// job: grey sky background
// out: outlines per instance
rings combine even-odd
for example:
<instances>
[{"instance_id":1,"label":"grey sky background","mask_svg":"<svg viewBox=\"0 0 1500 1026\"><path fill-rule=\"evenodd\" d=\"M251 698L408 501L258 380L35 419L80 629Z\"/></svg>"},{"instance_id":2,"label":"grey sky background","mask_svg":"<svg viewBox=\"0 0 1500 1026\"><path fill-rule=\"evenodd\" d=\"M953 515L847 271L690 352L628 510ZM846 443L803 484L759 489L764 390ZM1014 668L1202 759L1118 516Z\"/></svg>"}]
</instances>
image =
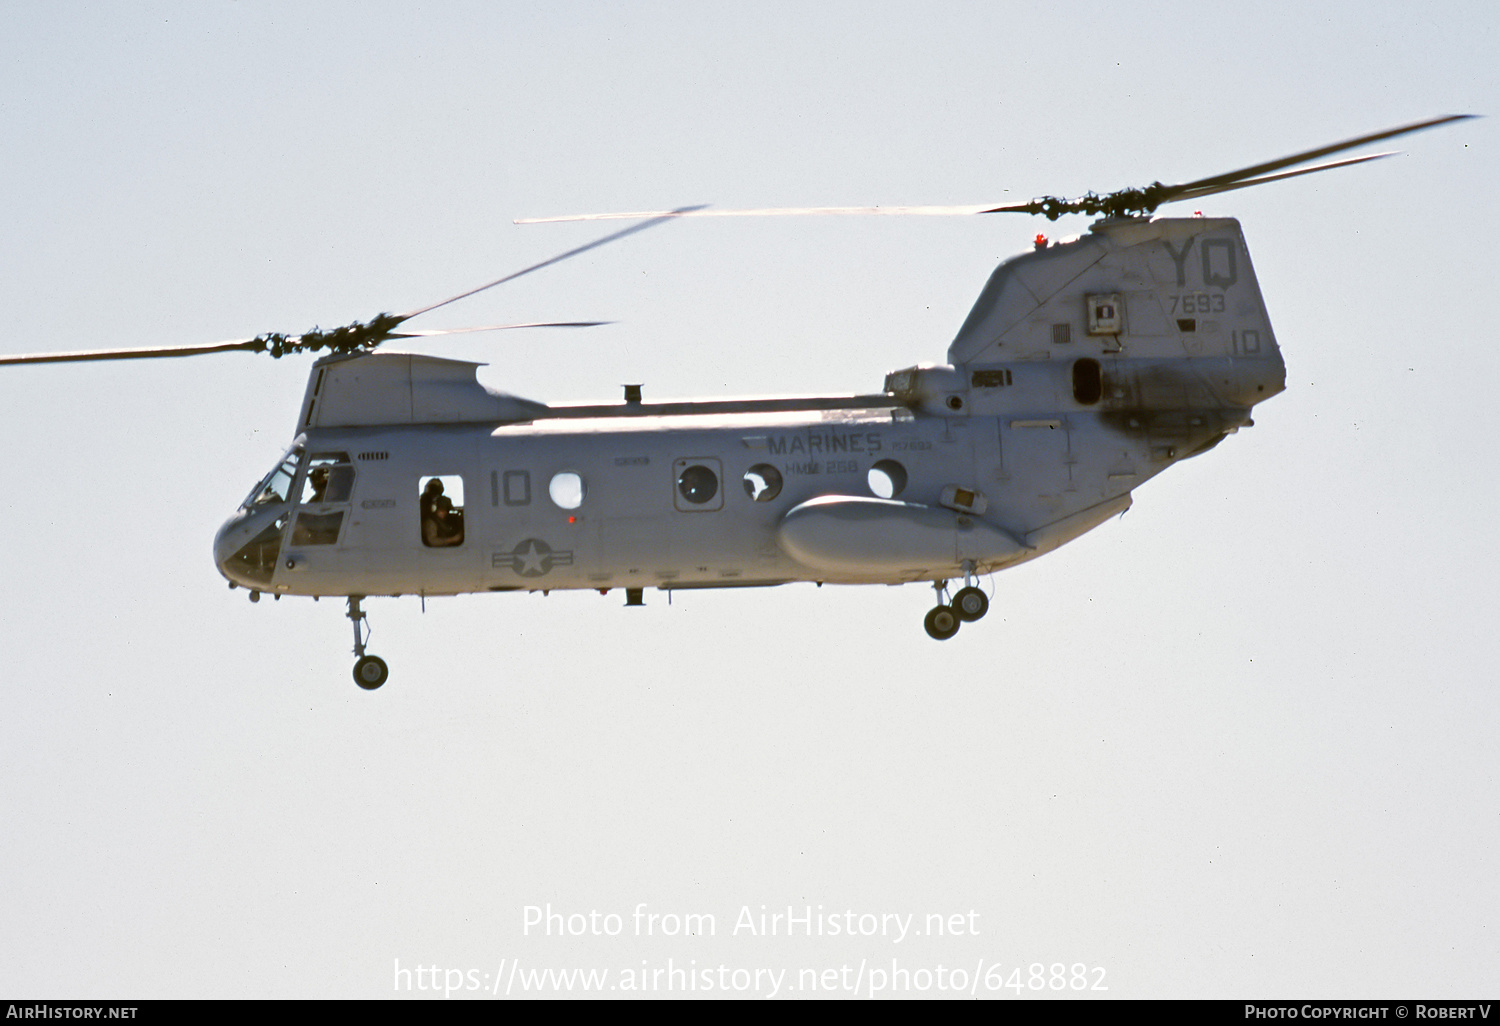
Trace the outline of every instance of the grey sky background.
<instances>
[{"instance_id":1,"label":"grey sky background","mask_svg":"<svg viewBox=\"0 0 1500 1026\"><path fill-rule=\"evenodd\" d=\"M1496 149L1493 118L1412 137L1387 161L1199 201L1205 213L1240 218L1288 367L1288 391L1257 410L1255 427L1139 489L1130 513L1045 559L996 577L991 615L941 646L922 633L926 588L812 588L648 596L644 611L596 593L369 601L373 650L391 662L392 681L373 695L355 689L342 602L245 602L212 568L212 533L288 444L309 361L234 354L175 361L3 369L0 577L0 992L25 997L392 996L399 966L470 970L486 988L512 968L691 969L787 969L786 995L804 969L1019 971L1025 997L1033 963L1088 966L1093 997L1470 996L1494 992L1500 959L1495 428ZM0 87L0 292L3 352L196 343L338 324L420 306L605 234L597 225L512 226L515 217L658 207L993 203L1195 178L1440 113L1500 114L1493 4L1425 5L981 4L5 4ZM887 370L941 359L995 262L1087 223L997 219L761 219L667 224L428 317L425 327L551 319L617 320L593 331L476 336L409 347L489 362L484 381L542 401L612 400L631 381L653 398L876 390ZM975 914L976 936L764 937L733 930L742 908L883 915ZM621 936L563 938L522 931L526 907L623 916ZM636 937L631 912L713 914L714 936Z\"/></svg>"}]
</instances>

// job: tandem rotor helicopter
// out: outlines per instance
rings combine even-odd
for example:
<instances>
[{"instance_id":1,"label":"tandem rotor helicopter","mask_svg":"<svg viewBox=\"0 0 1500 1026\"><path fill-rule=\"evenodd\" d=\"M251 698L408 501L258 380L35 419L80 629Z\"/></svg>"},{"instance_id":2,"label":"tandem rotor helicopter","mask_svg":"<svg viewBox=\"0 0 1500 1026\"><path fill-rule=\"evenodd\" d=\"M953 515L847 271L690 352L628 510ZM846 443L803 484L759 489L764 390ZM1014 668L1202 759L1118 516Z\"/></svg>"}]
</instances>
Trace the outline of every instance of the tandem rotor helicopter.
<instances>
[{"instance_id":1,"label":"tandem rotor helicopter","mask_svg":"<svg viewBox=\"0 0 1500 1026\"><path fill-rule=\"evenodd\" d=\"M1238 222L1230 218L1152 218L1158 206L1386 157L1377 153L1287 170L1346 150L1472 117L1457 114L1405 125L1193 182L1001 206L714 210L705 208L536 220L636 219L635 225L436 304L330 330L182 347L5 356L0 364L171 357L223 352L316 353L290 448L216 533L213 559L231 586L279 595L344 596L354 633L354 679L363 689L378 689L389 676L385 661L367 652L367 596L623 588L627 606L642 605L644 591L780 585L785 583L932 584L938 599L923 621L930 637L945 641L989 610L979 576L1042 556L1129 508L1138 485L1251 424L1251 408L1284 389L1285 371ZM1086 234L1010 258L996 268L939 364L921 364L887 373L881 390L864 394L654 403L628 384L622 402L554 407L480 385L473 362L376 349L389 340L449 334L402 327L417 316L675 217L784 214L969 214L1099 215ZM552 322L464 329L583 326L598 322Z\"/></svg>"}]
</instances>

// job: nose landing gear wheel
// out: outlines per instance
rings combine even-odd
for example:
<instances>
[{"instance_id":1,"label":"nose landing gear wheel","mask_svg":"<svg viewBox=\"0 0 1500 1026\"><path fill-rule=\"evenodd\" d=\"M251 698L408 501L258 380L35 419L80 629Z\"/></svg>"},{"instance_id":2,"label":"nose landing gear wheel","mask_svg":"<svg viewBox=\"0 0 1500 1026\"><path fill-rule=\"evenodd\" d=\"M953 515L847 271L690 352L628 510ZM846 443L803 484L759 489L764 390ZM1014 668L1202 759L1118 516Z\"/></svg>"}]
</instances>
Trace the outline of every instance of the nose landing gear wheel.
<instances>
[{"instance_id":1,"label":"nose landing gear wheel","mask_svg":"<svg viewBox=\"0 0 1500 1026\"><path fill-rule=\"evenodd\" d=\"M952 608L963 621L972 622L980 619L987 613L989 606L989 600L982 590L976 587L966 587L959 590L954 597Z\"/></svg>"},{"instance_id":2,"label":"nose landing gear wheel","mask_svg":"<svg viewBox=\"0 0 1500 1026\"><path fill-rule=\"evenodd\" d=\"M957 633L962 622L954 607L939 605L931 610L924 619L924 626L928 634L936 640L946 640L952 638Z\"/></svg>"},{"instance_id":3,"label":"nose landing gear wheel","mask_svg":"<svg viewBox=\"0 0 1500 1026\"><path fill-rule=\"evenodd\" d=\"M356 683L365 690L373 690L379 688L388 678L388 666L381 658L374 656L364 656L357 661L353 670L353 676Z\"/></svg>"},{"instance_id":4,"label":"nose landing gear wheel","mask_svg":"<svg viewBox=\"0 0 1500 1026\"><path fill-rule=\"evenodd\" d=\"M375 690L386 682L389 671L386 663L378 657L366 655L365 647L369 636L365 614L361 608L360 603L362 596L348 596L348 617L352 622L354 634L354 652L357 660L353 669L353 678L360 688L367 690Z\"/></svg>"}]
</instances>

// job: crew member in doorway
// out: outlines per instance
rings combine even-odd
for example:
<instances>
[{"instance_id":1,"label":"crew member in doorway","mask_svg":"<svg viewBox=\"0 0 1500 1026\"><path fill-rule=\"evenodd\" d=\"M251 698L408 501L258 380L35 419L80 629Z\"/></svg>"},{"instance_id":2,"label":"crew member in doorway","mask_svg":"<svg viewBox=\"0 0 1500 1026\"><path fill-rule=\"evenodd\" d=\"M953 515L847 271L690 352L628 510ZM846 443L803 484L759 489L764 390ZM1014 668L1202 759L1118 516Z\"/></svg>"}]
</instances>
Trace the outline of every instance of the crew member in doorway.
<instances>
[{"instance_id":1,"label":"crew member in doorway","mask_svg":"<svg viewBox=\"0 0 1500 1026\"><path fill-rule=\"evenodd\" d=\"M426 483L420 502L422 540L427 547L443 547L461 545L464 532L462 510L454 509L451 501L444 493L444 486L440 479L434 477Z\"/></svg>"}]
</instances>

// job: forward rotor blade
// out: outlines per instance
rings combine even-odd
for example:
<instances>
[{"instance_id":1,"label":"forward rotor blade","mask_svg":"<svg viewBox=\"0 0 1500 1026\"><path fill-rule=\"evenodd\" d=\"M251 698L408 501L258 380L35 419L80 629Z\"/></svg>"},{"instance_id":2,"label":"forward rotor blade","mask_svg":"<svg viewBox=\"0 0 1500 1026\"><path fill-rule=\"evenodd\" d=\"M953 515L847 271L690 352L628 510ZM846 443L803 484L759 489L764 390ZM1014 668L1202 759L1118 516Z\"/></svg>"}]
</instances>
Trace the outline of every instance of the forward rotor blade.
<instances>
[{"instance_id":1,"label":"forward rotor blade","mask_svg":"<svg viewBox=\"0 0 1500 1026\"><path fill-rule=\"evenodd\" d=\"M157 348L119 349L12 355L8 356L0 355L0 365L71 362L178 357L239 350L258 351L264 348L264 342L257 338L218 343Z\"/></svg>"},{"instance_id":2,"label":"forward rotor blade","mask_svg":"<svg viewBox=\"0 0 1500 1026\"><path fill-rule=\"evenodd\" d=\"M1475 117L1475 115L1450 115L1419 122L1363 136L1233 171L1190 182L1166 187L1167 198L1160 202L1167 202L1192 191L1200 195L1209 194L1198 191L1252 178L1356 147Z\"/></svg>"},{"instance_id":3,"label":"forward rotor blade","mask_svg":"<svg viewBox=\"0 0 1500 1026\"><path fill-rule=\"evenodd\" d=\"M404 321L478 293L614 241L624 238L675 217L690 213L702 208L694 206L681 208L677 210L644 215L648 220L568 251L470 290L399 316L400 321Z\"/></svg>"},{"instance_id":4,"label":"forward rotor blade","mask_svg":"<svg viewBox=\"0 0 1500 1026\"><path fill-rule=\"evenodd\" d=\"M301 335L264 334L254 338L218 343L154 348L97 350L0 356L0 366L27 364L180 357L238 350L268 352L275 357L291 353L326 350L330 353L369 351L386 339L426 337L482 331L537 327L592 327L612 322L538 322L451 329L396 331L397 327L409 319L646 229L667 219L701 209L697 207L684 207L644 221L447 299L401 315L380 314L367 323L356 323L325 331L316 328Z\"/></svg>"},{"instance_id":5,"label":"forward rotor blade","mask_svg":"<svg viewBox=\"0 0 1500 1026\"><path fill-rule=\"evenodd\" d=\"M445 329L414 329L407 331L397 331L390 334L391 338L421 338L480 332L527 328L561 328L601 326L616 323L611 321L598 322L538 322Z\"/></svg>"},{"instance_id":6,"label":"forward rotor blade","mask_svg":"<svg viewBox=\"0 0 1500 1026\"><path fill-rule=\"evenodd\" d=\"M0 366L9 365L182 357L232 351L262 351L268 347L262 337L227 342L153 348L111 349L30 354L0 355ZM601 326L614 323L610 321L580 322L534 322L447 329L414 330L391 332L389 338L419 338L488 331L530 328L561 328ZM293 342L300 337L292 336Z\"/></svg>"}]
</instances>

